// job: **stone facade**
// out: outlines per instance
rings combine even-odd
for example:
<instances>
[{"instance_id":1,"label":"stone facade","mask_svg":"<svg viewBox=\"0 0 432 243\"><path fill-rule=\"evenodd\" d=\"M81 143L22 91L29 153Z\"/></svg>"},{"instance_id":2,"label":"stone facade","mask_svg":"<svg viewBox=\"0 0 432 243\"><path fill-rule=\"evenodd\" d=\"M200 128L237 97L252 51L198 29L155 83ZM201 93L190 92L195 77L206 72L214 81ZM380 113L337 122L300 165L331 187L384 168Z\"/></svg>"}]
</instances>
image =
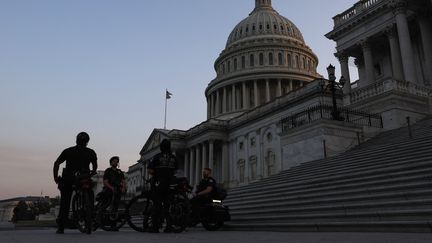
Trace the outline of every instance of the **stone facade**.
<instances>
[{"instance_id":1,"label":"stone facade","mask_svg":"<svg viewBox=\"0 0 432 243\"><path fill-rule=\"evenodd\" d=\"M303 162L334 156L351 148L382 131L384 126L388 130L402 125L401 119L409 114L415 121L431 111L431 95L426 74L427 60L424 55L419 55L420 49L426 54L427 50L421 42L411 43L416 72L408 72L396 68L404 66L403 56L396 58L388 53L399 53L405 55L401 48L391 49L406 41L395 37L393 27L404 20L396 20L395 15L401 1L367 0L360 1L353 8L335 17L335 29L326 36L337 41L337 56L340 60L342 73L347 81L345 86L332 94L328 88L330 83L315 71L319 60L305 42L299 30L292 22L278 14L272 7L271 0L256 0L255 8L248 17L240 22L230 34L225 48L215 62L216 78L210 82L205 91L208 106L207 120L186 131L154 129L140 153L141 157L138 163L129 168L129 187L137 192L140 186L132 181L138 176L147 178L146 166L154 155L159 152L159 143L164 138L170 139L173 150L179 161L181 175L186 176L193 186L199 182L203 167L211 167L216 180L228 187L242 186L288 169ZM357 59L360 80L351 83L347 61L353 57ZM414 22L414 14L410 10L405 14L410 27ZM340 111L340 117L333 116L336 105ZM408 7L417 6L412 1L408 1ZM366 110L370 113L360 112L352 108ZM379 48L383 41L386 48Z\"/></svg>"},{"instance_id":2,"label":"stone facade","mask_svg":"<svg viewBox=\"0 0 432 243\"><path fill-rule=\"evenodd\" d=\"M351 8L334 17L334 29L325 36L337 42L336 55L339 59L343 76L350 81L350 75L348 67L348 58L354 58L359 71L359 79L354 86L348 85L344 88L344 105L351 107L366 110L376 113L381 113L384 119L384 128L393 129L406 124L406 117L411 117L413 121L423 118L426 114L430 114L430 107L432 76L432 9L431 2L427 0L361 0Z\"/></svg>"}]
</instances>

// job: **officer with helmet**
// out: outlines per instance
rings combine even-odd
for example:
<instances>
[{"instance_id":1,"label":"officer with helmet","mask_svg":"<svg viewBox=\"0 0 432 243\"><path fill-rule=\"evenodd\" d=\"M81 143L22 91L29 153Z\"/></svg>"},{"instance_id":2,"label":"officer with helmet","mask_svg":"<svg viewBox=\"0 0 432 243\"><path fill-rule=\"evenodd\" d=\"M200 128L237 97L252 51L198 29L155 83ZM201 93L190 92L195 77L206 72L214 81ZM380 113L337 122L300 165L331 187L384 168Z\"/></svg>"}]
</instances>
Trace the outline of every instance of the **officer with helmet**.
<instances>
[{"instance_id":1,"label":"officer with helmet","mask_svg":"<svg viewBox=\"0 0 432 243\"><path fill-rule=\"evenodd\" d=\"M61 194L61 198L59 215L57 221L57 229L56 233L63 234L66 223L67 223L71 199L73 190L72 188L75 178L75 173L78 172L85 174L86 173L90 173L90 164L92 164L92 168L91 173L96 173L97 167L97 156L94 150L87 147L87 145L90 139L89 135L85 132L80 132L76 138L76 146L71 147L64 150L57 159L54 164L53 170L54 180L56 184L57 184ZM62 173L62 177L58 176L59 165L66 161L66 165Z\"/></svg>"}]
</instances>

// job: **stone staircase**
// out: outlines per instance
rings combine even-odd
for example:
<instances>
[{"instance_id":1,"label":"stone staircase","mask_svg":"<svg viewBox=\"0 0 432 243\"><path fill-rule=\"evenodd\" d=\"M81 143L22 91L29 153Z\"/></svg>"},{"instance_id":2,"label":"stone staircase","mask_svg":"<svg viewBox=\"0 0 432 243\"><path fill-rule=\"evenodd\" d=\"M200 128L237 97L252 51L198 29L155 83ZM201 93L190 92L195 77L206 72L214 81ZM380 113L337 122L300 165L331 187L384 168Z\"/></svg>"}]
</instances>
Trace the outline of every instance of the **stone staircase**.
<instances>
[{"instance_id":1,"label":"stone staircase","mask_svg":"<svg viewBox=\"0 0 432 243\"><path fill-rule=\"evenodd\" d=\"M409 138L408 127L385 132L353 149L335 157L304 163L290 169L248 185L230 190L225 204L230 207L232 220L226 223L225 229L230 230L310 231L382 231L405 232L432 232L432 116L412 126L412 138Z\"/></svg>"}]
</instances>

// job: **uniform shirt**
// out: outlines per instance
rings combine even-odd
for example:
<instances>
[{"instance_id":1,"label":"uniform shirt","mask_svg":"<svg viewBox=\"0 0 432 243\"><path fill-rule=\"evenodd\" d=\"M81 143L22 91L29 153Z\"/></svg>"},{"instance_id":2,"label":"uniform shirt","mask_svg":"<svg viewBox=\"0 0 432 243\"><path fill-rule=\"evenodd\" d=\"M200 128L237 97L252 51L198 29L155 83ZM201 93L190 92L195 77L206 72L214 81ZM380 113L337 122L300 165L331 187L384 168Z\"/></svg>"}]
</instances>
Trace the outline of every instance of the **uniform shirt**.
<instances>
[{"instance_id":1,"label":"uniform shirt","mask_svg":"<svg viewBox=\"0 0 432 243\"><path fill-rule=\"evenodd\" d=\"M91 162L97 163L97 156L94 150L83 146L75 146L66 149L61 153L57 160L62 162L66 160L66 165L65 169L66 173L70 174L74 174L75 172L82 171L91 171L89 166Z\"/></svg>"},{"instance_id":2,"label":"uniform shirt","mask_svg":"<svg viewBox=\"0 0 432 243\"><path fill-rule=\"evenodd\" d=\"M214 194L215 190L216 183L215 179L211 177L207 177L202 179L197 187L197 189L196 193L198 193L205 190L208 186L212 187L212 192L211 190L210 195Z\"/></svg>"},{"instance_id":3,"label":"uniform shirt","mask_svg":"<svg viewBox=\"0 0 432 243\"><path fill-rule=\"evenodd\" d=\"M174 176L175 172L178 168L178 164L175 156L170 153L159 153L153 158L148 167L149 168L154 170L155 172L155 176L158 177L170 177Z\"/></svg>"},{"instance_id":4,"label":"uniform shirt","mask_svg":"<svg viewBox=\"0 0 432 243\"><path fill-rule=\"evenodd\" d=\"M115 187L120 187L121 185L121 183L124 179L125 178L123 173L120 169L109 167L111 168L108 168L104 171L103 180L108 180L109 184Z\"/></svg>"}]
</instances>

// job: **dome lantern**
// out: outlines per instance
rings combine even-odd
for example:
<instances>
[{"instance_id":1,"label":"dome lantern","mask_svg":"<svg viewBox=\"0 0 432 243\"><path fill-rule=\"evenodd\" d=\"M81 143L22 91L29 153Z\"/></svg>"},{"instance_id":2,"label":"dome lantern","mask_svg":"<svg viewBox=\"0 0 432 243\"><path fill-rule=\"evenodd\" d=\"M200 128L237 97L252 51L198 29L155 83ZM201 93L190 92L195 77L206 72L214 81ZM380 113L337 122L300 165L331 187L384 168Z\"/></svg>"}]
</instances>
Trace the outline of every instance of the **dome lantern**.
<instances>
[{"instance_id":1,"label":"dome lantern","mask_svg":"<svg viewBox=\"0 0 432 243\"><path fill-rule=\"evenodd\" d=\"M255 5L256 10L258 8L272 8L271 0L255 0L256 4Z\"/></svg>"}]
</instances>

